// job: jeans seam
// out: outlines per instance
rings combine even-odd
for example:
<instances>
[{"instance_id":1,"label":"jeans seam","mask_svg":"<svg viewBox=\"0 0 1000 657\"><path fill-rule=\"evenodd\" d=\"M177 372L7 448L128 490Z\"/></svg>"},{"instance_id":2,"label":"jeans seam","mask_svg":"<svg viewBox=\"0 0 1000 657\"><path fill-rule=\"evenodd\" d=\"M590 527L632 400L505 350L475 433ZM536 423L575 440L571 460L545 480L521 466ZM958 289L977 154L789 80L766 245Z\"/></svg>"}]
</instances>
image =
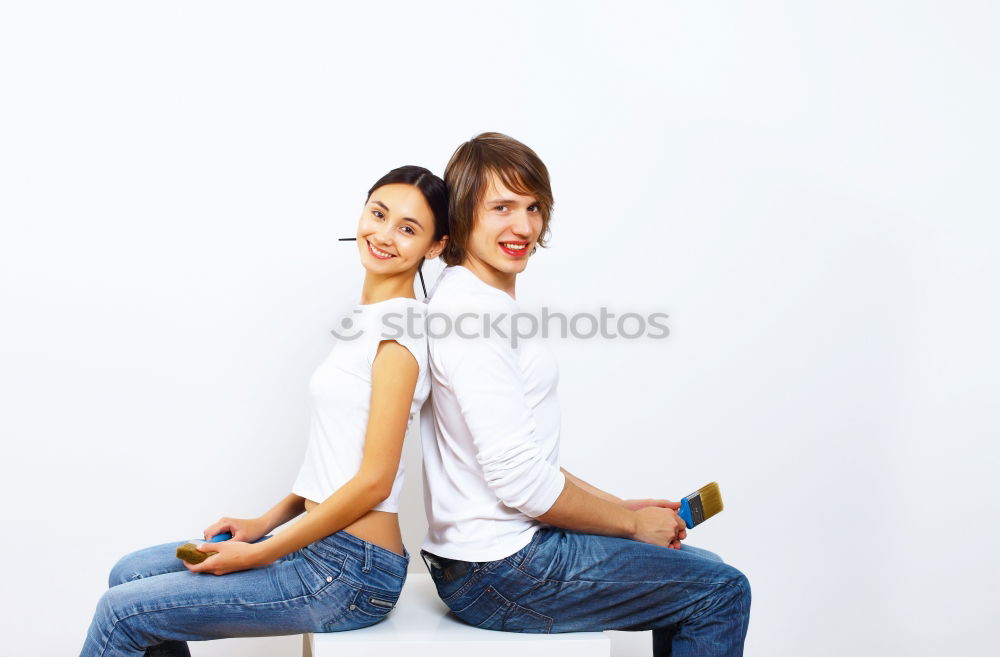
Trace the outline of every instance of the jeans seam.
<instances>
[{"instance_id":1,"label":"jeans seam","mask_svg":"<svg viewBox=\"0 0 1000 657\"><path fill-rule=\"evenodd\" d=\"M116 630L118 630L118 626L122 619L119 619L112 608L109 610L113 620L111 629L102 647L100 657L104 657L108 649L111 644L111 640Z\"/></svg>"},{"instance_id":2,"label":"jeans seam","mask_svg":"<svg viewBox=\"0 0 1000 657\"><path fill-rule=\"evenodd\" d=\"M686 620L694 620L699 618L708 612L709 608L713 605L708 605L708 608L699 611L691 614ZM722 582L718 582L717 585L725 586L727 589L732 588L740 589L740 586L729 581L724 581ZM740 606L742 611L743 604L741 596Z\"/></svg>"},{"instance_id":3,"label":"jeans seam","mask_svg":"<svg viewBox=\"0 0 1000 657\"><path fill-rule=\"evenodd\" d=\"M307 562L316 566L317 569L325 572L329 576L329 572L325 566L329 563L338 564L337 575L332 581L338 581L346 568L346 562L349 557L345 554L338 555L327 559L319 559L315 561L306 553L302 553L302 558Z\"/></svg>"},{"instance_id":4,"label":"jeans seam","mask_svg":"<svg viewBox=\"0 0 1000 657\"><path fill-rule=\"evenodd\" d=\"M564 580L547 578L543 580L546 583L573 584L585 583L594 584L605 584L638 585L643 584L650 585L679 584L715 586L724 585L733 585L727 580L715 581L671 579L631 580L605 580L576 578L571 580Z\"/></svg>"},{"instance_id":5,"label":"jeans seam","mask_svg":"<svg viewBox=\"0 0 1000 657\"><path fill-rule=\"evenodd\" d=\"M119 619L112 611L113 622L111 631L108 635L101 652L102 657L106 652L111 642L111 638L120 625L126 621L137 616L173 611L181 609L204 607L216 607L237 605L251 607L272 604L284 604L298 602L317 597L319 593L327 589L332 582L326 585L318 593L302 596L298 596L284 600L263 602L209 602L198 604L183 604L161 607L154 609L144 609L123 617Z\"/></svg>"},{"instance_id":6,"label":"jeans seam","mask_svg":"<svg viewBox=\"0 0 1000 657\"><path fill-rule=\"evenodd\" d=\"M406 579L405 570L403 574L380 567L376 562L372 567L372 568L386 574L402 580Z\"/></svg>"},{"instance_id":7,"label":"jeans seam","mask_svg":"<svg viewBox=\"0 0 1000 657\"><path fill-rule=\"evenodd\" d=\"M517 569L527 574L526 567L529 564L535 553L541 540L541 536L542 529L538 529L533 535L529 546L529 550L522 561L516 565ZM533 579L539 579L534 577L533 577Z\"/></svg>"},{"instance_id":8,"label":"jeans seam","mask_svg":"<svg viewBox=\"0 0 1000 657\"><path fill-rule=\"evenodd\" d=\"M513 631L518 632L523 630L508 630L503 628L516 612L530 617L540 625L541 633L551 633L554 622L554 618L513 601L493 585L489 584L484 586L478 596L462 608L452 611L462 619L461 614L483 601L497 606L489 615L475 623L468 623L475 627L500 631ZM495 628L488 627L494 619L498 619L499 626ZM469 622L464 619L463 622Z\"/></svg>"},{"instance_id":9,"label":"jeans seam","mask_svg":"<svg viewBox=\"0 0 1000 657\"><path fill-rule=\"evenodd\" d=\"M526 577L535 583L534 590L551 581L547 579L535 576L512 563L507 564L517 573Z\"/></svg>"},{"instance_id":10,"label":"jeans seam","mask_svg":"<svg viewBox=\"0 0 1000 657\"><path fill-rule=\"evenodd\" d=\"M492 591L487 591L497 597L504 605L508 607L505 617L509 617L515 610L525 613L541 621L546 624L546 631L543 633L550 633L554 622L554 618L541 613L517 603L509 597L504 595L499 589L491 585Z\"/></svg>"},{"instance_id":11,"label":"jeans seam","mask_svg":"<svg viewBox=\"0 0 1000 657\"><path fill-rule=\"evenodd\" d=\"M190 603L159 607L148 609L142 609L121 618L115 617L114 626L132 617L148 613L155 613L180 609L202 607L218 607L235 605L252 607L265 605L297 603L318 597L340 580L340 575L329 582L325 581L322 587L316 591L301 595L274 600L265 601L235 602L227 602L213 601L201 603Z\"/></svg>"}]
</instances>

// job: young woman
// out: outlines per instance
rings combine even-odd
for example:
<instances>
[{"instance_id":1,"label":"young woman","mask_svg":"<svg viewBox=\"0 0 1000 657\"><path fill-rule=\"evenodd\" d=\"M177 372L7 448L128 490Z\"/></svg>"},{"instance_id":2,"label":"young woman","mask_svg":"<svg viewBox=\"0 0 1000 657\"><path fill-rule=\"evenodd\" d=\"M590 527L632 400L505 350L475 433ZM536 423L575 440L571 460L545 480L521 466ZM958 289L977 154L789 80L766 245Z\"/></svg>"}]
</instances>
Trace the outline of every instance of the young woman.
<instances>
[{"instance_id":1,"label":"young woman","mask_svg":"<svg viewBox=\"0 0 1000 657\"><path fill-rule=\"evenodd\" d=\"M357 629L378 622L393 608L404 582L409 556L402 543L397 515L402 477L400 458L405 430L429 393L426 344L422 325L426 306L414 298L414 279L424 259L436 257L447 243L447 192L442 180L421 167L407 166L393 170L372 186L358 225L357 246L366 272L359 306L338 327L340 339L309 381L312 404L310 435L305 460L289 494L258 519L222 518L204 530L204 539L229 531L232 540L198 545L203 552L218 552L197 565L186 564L174 556L178 541L128 554L111 570L109 590L101 597L80 657L139 655L189 656L186 641ZM273 536L266 534L304 512L306 517Z\"/></svg>"}]
</instances>

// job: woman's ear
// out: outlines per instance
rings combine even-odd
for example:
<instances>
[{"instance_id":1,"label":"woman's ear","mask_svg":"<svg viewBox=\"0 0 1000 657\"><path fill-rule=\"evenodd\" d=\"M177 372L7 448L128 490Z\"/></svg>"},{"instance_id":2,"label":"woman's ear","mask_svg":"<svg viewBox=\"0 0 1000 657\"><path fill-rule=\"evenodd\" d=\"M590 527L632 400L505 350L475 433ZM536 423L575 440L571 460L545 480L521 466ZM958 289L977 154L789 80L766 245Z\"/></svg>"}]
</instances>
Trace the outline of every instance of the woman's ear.
<instances>
[{"instance_id":1,"label":"woman's ear","mask_svg":"<svg viewBox=\"0 0 1000 657\"><path fill-rule=\"evenodd\" d=\"M448 244L449 236L445 235L429 249L425 255L426 260L435 258L441 254Z\"/></svg>"}]
</instances>

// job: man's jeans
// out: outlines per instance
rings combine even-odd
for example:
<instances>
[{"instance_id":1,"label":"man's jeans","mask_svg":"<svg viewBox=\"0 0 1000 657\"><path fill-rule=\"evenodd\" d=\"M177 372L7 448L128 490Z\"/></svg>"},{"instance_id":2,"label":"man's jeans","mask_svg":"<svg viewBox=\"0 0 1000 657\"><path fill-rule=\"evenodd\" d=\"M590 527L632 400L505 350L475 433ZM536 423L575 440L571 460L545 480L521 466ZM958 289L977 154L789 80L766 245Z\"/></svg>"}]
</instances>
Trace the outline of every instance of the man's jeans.
<instances>
[{"instance_id":1,"label":"man's jeans","mask_svg":"<svg viewBox=\"0 0 1000 657\"><path fill-rule=\"evenodd\" d=\"M656 657L741 656L749 619L750 589L746 577L712 553L684 545L679 551L624 539L577 533L549 527L540 529L526 547L505 559L489 562L461 562L423 553L442 600L464 622L485 629L532 633L616 630L653 630L653 652Z\"/></svg>"},{"instance_id":2,"label":"man's jeans","mask_svg":"<svg viewBox=\"0 0 1000 657\"><path fill-rule=\"evenodd\" d=\"M110 572L109 587L99 602L80 657L117 657L132 656L189 657L186 641L234 637L265 636L348 630L369 626L383 619L396 603L405 580L408 559L342 531L288 555L267 566L218 576L189 572L175 555L178 542L147 548L123 557Z\"/></svg>"}]
</instances>

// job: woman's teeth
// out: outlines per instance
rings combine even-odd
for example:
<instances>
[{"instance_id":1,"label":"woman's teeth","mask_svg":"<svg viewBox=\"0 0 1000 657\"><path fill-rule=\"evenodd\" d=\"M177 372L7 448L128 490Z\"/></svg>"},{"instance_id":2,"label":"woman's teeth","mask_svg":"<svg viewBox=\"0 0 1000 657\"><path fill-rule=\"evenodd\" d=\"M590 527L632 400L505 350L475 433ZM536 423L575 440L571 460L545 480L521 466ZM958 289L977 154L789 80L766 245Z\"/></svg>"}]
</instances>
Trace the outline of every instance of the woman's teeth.
<instances>
[{"instance_id":1,"label":"woman's teeth","mask_svg":"<svg viewBox=\"0 0 1000 657\"><path fill-rule=\"evenodd\" d=\"M387 258L394 257L394 255L376 248L369 240L368 245L371 252L378 257L383 259Z\"/></svg>"},{"instance_id":2,"label":"woman's teeth","mask_svg":"<svg viewBox=\"0 0 1000 657\"><path fill-rule=\"evenodd\" d=\"M520 244L514 243L500 243L504 247L513 250L521 250L526 248L527 244L521 243Z\"/></svg>"}]
</instances>

